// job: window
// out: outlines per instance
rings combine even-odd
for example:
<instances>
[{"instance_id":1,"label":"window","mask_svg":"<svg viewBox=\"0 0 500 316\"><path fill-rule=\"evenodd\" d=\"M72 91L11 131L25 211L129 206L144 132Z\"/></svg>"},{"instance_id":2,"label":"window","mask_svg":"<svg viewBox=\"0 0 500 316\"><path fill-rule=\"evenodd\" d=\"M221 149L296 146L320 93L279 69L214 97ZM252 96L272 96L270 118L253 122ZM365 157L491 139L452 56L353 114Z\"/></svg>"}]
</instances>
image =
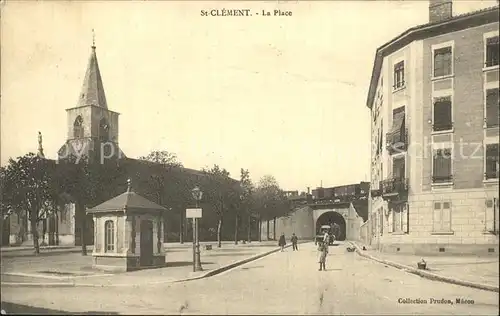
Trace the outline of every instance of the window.
<instances>
[{"instance_id":1,"label":"window","mask_svg":"<svg viewBox=\"0 0 500 316\"><path fill-rule=\"evenodd\" d=\"M434 77L438 77L450 75L452 74L452 46L441 48L434 50Z\"/></svg>"},{"instance_id":2,"label":"window","mask_svg":"<svg viewBox=\"0 0 500 316\"><path fill-rule=\"evenodd\" d=\"M494 36L496 37L487 38L486 41L486 58L485 65L486 67L490 67L499 65L499 59L500 61L499 54L500 47L499 42L499 36Z\"/></svg>"},{"instance_id":3,"label":"window","mask_svg":"<svg viewBox=\"0 0 500 316\"><path fill-rule=\"evenodd\" d=\"M499 203L499 199L497 198L492 198L494 199L486 200L486 214L485 212L486 217L485 219L486 231L490 232L494 234L498 235L500 230L499 223L500 225L499 208L500 210Z\"/></svg>"},{"instance_id":4,"label":"window","mask_svg":"<svg viewBox=\"0 0 500 316\"><path fill-rule=\"evenodd\" d=\"M393 178L396 179L404 179L405 177L405 157L403 156L401 157L395 157L393 160Z\"/></svg>"},{"instance_id":5,"label":"window","mask_svg":"<svg viewBox=\"0 0 500 316\"><path fill-rule=\"evenodd\" d=\"M433 183L447 183L451 182L452 178L452 161L451 148L447 148L441 149L434 150L433 163Z\"/></svg>"},{"instance_id":6,"label":"window","mask_svg":"<svg viewBox=\"0 0 500 316\"><path fill-rule=\"evenodd\" d=\"M390 131L386 137L386 146L389 151L392 154L396 152L403 152L406 148L405 110L405 105L400 107L393 110L392 121L392 127Z\"/></svg>"},{"instance_id":7,"label":"window","mask_svg":"<svg viewBox=\"0 0 500 316\"><path fill-rule=\"evenodd\" d=\"M433 232L451 232L451 202L444 201L442 202L434 202L433 215Z\"/></svg>"},{"instance_id":8,"label":"window","mask_svg":"<svg viewBox=\"0 0 500 316\"><path fill-rule=\"evenodd\" d=\"M408 228L407 227L408 223L407 218L408 214L407 209L407 204L405 203L400 203L402 204L397 204L392 207L392 215L393 219L392 226L393 232L408 232Z\"/></svg>"},{"instance_id":9,"label":"window","mask_svg":"<svg viewBox=\"0 0 500 316\"><path fill-rule=\"evenodd\" d=\"M499 112L500 106L499 89L488 89L486 92L486 98L485 121L487 128L499 126L499 118L500 110Z\"/></svg>"},{"instance_id":10,"label":"window","mask_svg":"<svg viewBox=\"0 0 500 316\"><path fill-rule=\"evenodd\" d=\"M79 116L75 119L74 123L73 132L74 138L83 138L84 134L83 124L83 120L81 116Z\"/></svg>"},{"instance_id":11,"label":"window","mask_svg":"<svg viewBox=\"0 0 500 316\"><path fill-rule=\"evenodd\" d=\"M101 119L99 127L99 139L102 141L108 141L109 139L109 126L105 118L104 118L102 119Z\"/></svg>"},{"instance_id":12,"label":"window","mask_svg":"<svg viewBox=\"0 0 500 316\"><path fill-rule=\"evenodd\" d=\"M401 61L394 65L394 83L393 88L396 89L404 87L405 83L404 76L404 61Z\"/></svg>"},{"instance_id":13,"label":"window","mask_svg":"<svg viewBox=\"0 0 500 316\"><path fill-rule=\"evenodd\" d=\"M499 177L499 145L498 143L496 144L487 144L485 150L485 179L498 179Z\"/></svg>"},{"instance_id":14,"label":"window","mask_svg":"<svg viewBox=\"0 0 500 316\"><path fill-rule=\"evenodd\" d=\"M105 252L112 251L114 251L115 247L114 242L114 224L112 220L109 220L105 222Z\"/></svg>"},{"instance_id":15,"label":"window","mask_svg":"<svg viewBox=\"0 0 500 316\"><path fill-rule=\"evenodd\" d=\"M452 119L452 107L451 96L446 97L434 98L433 115L433 131L446 131L451 130L453 126Z\"/></svg>"}]
</instances>

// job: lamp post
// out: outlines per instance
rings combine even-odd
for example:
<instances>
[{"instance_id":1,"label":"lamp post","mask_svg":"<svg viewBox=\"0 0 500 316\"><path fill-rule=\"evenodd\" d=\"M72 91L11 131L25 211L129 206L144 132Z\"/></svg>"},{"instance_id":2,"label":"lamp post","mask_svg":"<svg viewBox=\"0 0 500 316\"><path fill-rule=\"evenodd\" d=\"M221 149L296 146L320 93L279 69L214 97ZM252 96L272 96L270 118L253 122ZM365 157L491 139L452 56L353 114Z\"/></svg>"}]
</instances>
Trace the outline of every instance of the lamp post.
<instances>
[{"instance_id":1,"label":"lamp post","mask_svg":"<svg viewBox=\"0 0 500 316\"><path fill-rule=\"evenodd\" d=\"M198 229L198 218L193 218L193 251L194 255L193 266L193 270L194 272L199 271L203 271L203 269L201 265L200 252L199 238ZM201 200L203 193L197 185L192 191L192 195L196 202L196 208L198 208L199 201Z\"/></svg>"}]
</instances>

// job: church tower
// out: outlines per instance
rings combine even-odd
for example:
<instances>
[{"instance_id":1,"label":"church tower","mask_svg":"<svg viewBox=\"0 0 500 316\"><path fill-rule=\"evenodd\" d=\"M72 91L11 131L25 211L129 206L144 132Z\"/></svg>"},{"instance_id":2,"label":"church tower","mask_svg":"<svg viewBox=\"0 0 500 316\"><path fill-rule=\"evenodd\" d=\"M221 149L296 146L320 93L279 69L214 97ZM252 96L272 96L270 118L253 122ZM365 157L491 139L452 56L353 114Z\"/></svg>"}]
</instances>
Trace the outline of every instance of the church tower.
<instances>
[{"instance_id":1,"label":"church tower","mask_svg":"<svg viewBox=\"0 0 500 316\"><path fill-rule=\"evenodd\" d=\"M58 153L58 159L64 159L73 155L78 159L82 159L86 156L91 161L98 161L103 162L110 159L121 159L125 157L118 144L118 140L119 130L118 129L119 113L109 110L107 103L101 75L99 68L96 52L95 39L91 47L91 52L81 91L79 95L76 107L67 109L67 138L66 142L60 149Z\"/></svg>"}]
</instances>

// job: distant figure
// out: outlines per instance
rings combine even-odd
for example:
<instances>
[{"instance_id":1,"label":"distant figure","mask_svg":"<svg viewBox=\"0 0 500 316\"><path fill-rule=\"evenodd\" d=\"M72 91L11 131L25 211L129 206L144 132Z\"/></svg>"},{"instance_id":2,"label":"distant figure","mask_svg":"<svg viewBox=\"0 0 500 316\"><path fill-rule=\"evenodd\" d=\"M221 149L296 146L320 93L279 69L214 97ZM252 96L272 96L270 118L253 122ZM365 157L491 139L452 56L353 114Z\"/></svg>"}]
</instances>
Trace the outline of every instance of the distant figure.
<instances>
[{"instance_id":1,"label":"distant figure","mask_svg":"<svg viewBox=\"0 0 500 316\"><path fill-rule=\"evenodd\" d=\"M284 248L286 244L285 236L284 233L282 233L279 239L279 243L278 244L281 248L281 252L285 251L284 250Z\"/></svg>"},{"instance_id":2,"label":"distant figure","mask_svg":"<svg viewBox=\"0 0 500 316\"><path fill-rule=\"evenodd\" d=\"M329 237L330 238L328 233L329 232L325 231L323 239L323 243L327 243L328 245L329 241Z\"/></svg>"},{"instance_id":3,"label":"distant figure","mask_svg":"<svg viewBox=\"0 0 500 316\"><path fill-rule=\"evenodd\" d=\"M326 271L326 258L328 254L328 244L325 242L320 242L319 245L318 249L319 253L319 261L318 259L320 266L319 271Z\"/></svg>"},{"instance_id":4,"label":"distant figure","mask_svg":"<svg viewBox=\"0 0 500 316\"><path fill-rule=\"evenodd\" d=\"M298 244L298 239L296 235L294 234L296 233L293 233L291 239L293 250L293 251L297 250L298 252L298 247L297 242Z\"/></svg>"}]
</instances>

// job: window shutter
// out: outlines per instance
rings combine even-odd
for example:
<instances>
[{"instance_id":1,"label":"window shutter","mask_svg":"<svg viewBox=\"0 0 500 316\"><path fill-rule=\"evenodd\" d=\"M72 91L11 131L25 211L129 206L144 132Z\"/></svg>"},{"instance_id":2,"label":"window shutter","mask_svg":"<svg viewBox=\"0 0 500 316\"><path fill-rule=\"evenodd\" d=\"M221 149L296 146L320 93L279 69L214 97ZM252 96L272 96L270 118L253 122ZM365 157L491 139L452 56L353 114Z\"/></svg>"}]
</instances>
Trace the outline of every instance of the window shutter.
<instances>
[{"instance_id":1,"label":"window shutter","mask_svg":"<svg viewBox=\"0 0 500 316\"><path fill-rule=\"evenodd\" d=\"M494 204L492 200L489 199L485 201L485 229L486 231L493 232L495 227L495 209Z\"/></svg>"},{"instance_id":2,"label":"window shutter","mask_svg":"<svg viewBox=\"0 0 500 316\"><path fill-rule=\"evenodd\" d=\"M496 126L498 125L499 113L499 89L489 89L488 91L487 89L486 102L486 118L487 126Z\"/></svg>"},{"instance_id":3,"label":"window shutter","mask_svg":"<svg viewBox=\"0 0 500 316\"><path fill-rule=\"evenodd\" d=\"M440 168L439 168L441 152L441 149L437 149L439 150L434 151L433 158L433 171L432 173L433 177L439 177L440 174L439 173Z\"/></svg>"},{"instance_id":4,"label":"window shutter","mask_svg":"<svg viewBox=\"0 0 500 316\"><path fill-rule=\"evenodd\" d=\"M489 144L487 145L486 146L486 168L485 172L486 172L488 178L496 177L497 169L497 165L499 158L499 144Z\"/></svg>"},{"instance_id":5,"label":"window shutter","mask_svg":"<svg viewBox=\"0 0 500 316\"><path fill-rule=\"evenodd\" d=\"M442 205L442 228L446 231L451 231L451 202L443 202Z\"/></svg>"},{"instance_id":6,"label":"window shutter","mask_svg":"<svg viewBox=\"0 0 500 316\"><path fill-rule=\"evenodd\" d=\"M401 211L402 221L402 231L406 233L408 233L408 206L406 202L402 207L402 213Z\"/></svg>"},{"instance_id":7,"label":"window shutter","mask_svg":"<svg viewBox=\"0 0 500 316\"><path fill-rule=\"evenodd\" d=\"M441 204L440 202L436 202L434 203L433 216L433 230L436 231L440 231L442 227L441 224L441 217L442 213Z\"/></svg>"},{"instance_id":8,"label":"window shutter","mask_svg":"<svg viewBox=\"0 0 500 316\"><path fill-rule=\"evenodd\" d=\"M449 97L443 97L441 98L437 98L434 103L434 123L437 127L441 127L443 126L445 127L451 123L451 98Z\"/></svg>"},{"instance_id":9,"label":"window shutter","mask_svg":"<svg viewBox=\"0 0 500 316\"><path fill-rule=\"evenodd\" d=\"M498 233L500 230L500 220L499 215L500 217L499 210L499 200L496 198L493 199L494 215L494 225L495 233Z\"/></svg>"}]
</instances>

